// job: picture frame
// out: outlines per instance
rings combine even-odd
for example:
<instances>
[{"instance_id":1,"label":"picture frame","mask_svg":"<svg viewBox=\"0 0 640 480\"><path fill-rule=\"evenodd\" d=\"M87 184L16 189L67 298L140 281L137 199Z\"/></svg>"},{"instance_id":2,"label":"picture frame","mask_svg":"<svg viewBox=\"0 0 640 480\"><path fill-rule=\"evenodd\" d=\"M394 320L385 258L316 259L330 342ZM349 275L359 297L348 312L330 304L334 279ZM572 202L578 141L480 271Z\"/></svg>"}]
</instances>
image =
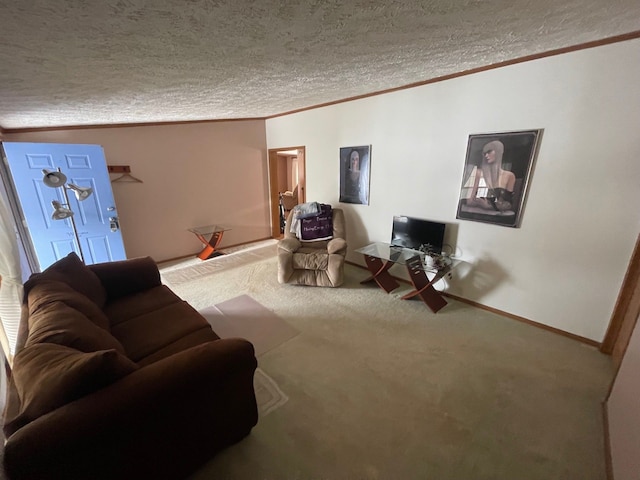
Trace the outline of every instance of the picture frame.
<instances>
[{"instance_id":1,"label":"picture frame","mask_svg":"<svg viewBox=\"0 0 640 480\"><path fill-rule=\"evenodd\" d=\"M542 136L543 129L493 133L473 134L469 136L456 218L515 228L519 228L522 217L523 209L532 169Z\"/></svg>"},{"instance_id":2,"label":"picture frame","mask_svg":"<svg viewBox=\"0 0 640 480\"><path fill-rule=\"evenodd\" d=\"M371 145L364 146L340 147L340 194L339 201L345 203L369 205L370 165Z\"/></svg>"}]
</instances>

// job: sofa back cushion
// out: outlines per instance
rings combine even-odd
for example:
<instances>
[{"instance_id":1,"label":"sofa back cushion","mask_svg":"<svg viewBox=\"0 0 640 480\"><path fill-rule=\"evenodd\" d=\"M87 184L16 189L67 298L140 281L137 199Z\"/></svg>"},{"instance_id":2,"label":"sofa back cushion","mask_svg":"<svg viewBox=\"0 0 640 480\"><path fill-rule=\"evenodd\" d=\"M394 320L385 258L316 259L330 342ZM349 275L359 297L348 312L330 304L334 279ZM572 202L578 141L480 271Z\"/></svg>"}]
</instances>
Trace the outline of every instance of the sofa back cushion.
<instances>
[{"instance_id":1,"label":"sofa back cushion","mask_svg":"<svg viewBox=\"0 0 640 480\"><path fill-rule=\"evenodd\" d=\"M88 353L84 353L70 347L48 343L42 343L25 347L15 355L12 374L15 385L21 401L20 410L16 417L7 421L4 428L6 434L10 435L26 424L53 410L102 388L137 370L137 365L115 350L105 350Z\"/></svg>"},{"instance_id":2,"label":"sofa back cushion","mask_svg":"<svg viewBox=\"0 0 640 480\"><path fill-rule=\"evenodd\" d=\"M162 284L159 270L157 265L151 257L139 257L130 259L117 261L94 264L87 266L99 279L107 294L107 303L120 298L136 294L161 285Z\"/></svg>"},{"instance_id":3,"label":"sofa back cushion","mask_svg":"<svg viewBox=\"0 0 640 480\"><path fill-rule=\"evenodd\" d=\"M101 308L105 305L107 297L106 291L97 275L88 267L83 262L73 251L70 254L51 265L41 273L33 274L24 286L25 296L27 296L30 290L39 283L46 281L59 281L65 283L75 290L85 295Z\"/></svg>"},{"instance_id":4,"label":"sofa back cushion","mask_svg":"<svg viewBox=\"0 0 640 480\"><path fill-rule=\"evenodd\" d=\"M106 330L98 326L90 320L84 314L61 301L53 301L42 305L29 316L29 332L25 347L41 343L53 343L66 346L85 352L93 352L99 350L107 350L112 349L124 354L124 348L121 343Z\"/></svg>"},{"instance_id":5,"label":"sofa back cushion","mask_svg":"<svg viewBox=\"0 0 640 480\"><path fill-rule=\"evenodd\" d=\"M102 309L94 302L85 295L75 290L65 283L58 281L43 281L32 287L28 294L28 310L30 315L34 314L39 310L48 304L56 302L61 302L85 315L93 323L103 329L109 331L110 329L110 323L108 318Z\"/></svg>"}]
</instances>

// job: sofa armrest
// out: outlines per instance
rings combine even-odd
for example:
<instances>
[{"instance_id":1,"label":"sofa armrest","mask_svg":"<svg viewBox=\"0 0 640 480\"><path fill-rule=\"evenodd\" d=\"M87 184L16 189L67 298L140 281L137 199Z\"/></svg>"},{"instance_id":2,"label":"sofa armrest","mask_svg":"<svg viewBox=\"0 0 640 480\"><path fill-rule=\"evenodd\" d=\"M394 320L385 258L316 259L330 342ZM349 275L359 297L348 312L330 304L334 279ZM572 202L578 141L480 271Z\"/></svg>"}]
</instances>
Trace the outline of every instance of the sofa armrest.
<instances>
[{"instance_id":1,"label":"sofa armrest","mask_svg":"<svg viewBox=\"0 0 640 480\"><path fill-rule=\"evenodd\" d=\"M297 251L301 247L301 243L298 239L294 238L284 238L278 242L278 248L287 252L293 253Z\"/></svg>"},{"instance_id":2,"label":"sofa armrest","mask_svg":"<svg viewBox=\"0 0 640 480\"><path fill-rule=\"evenodd\" d=\"M329 254L339 254L346 255L347 243L345 239L341 238L333 238L328 242L327 246L327 250Z\"/></svg>"},{"instance_id":3,"label":"sofa armrest","mask_svg":"<svg viewBox=\"0 0 640 480\"><path fill-rule=\"evenodd\" d=\"M245 437L257 422L257 409L253 385L253 376L257 363L252 344L242 339L223 339L196 346L139 369L113 384L44 415L14 433L6 442L4 458L6 471L12 479L88 478L97 479L182 478L192 472L222 448Z\"/></svg>"},{"instance_id":4,"label":"sofa armrest","mask_svg":"<svg viewBox=\"0 0 640 480\"><path fill-rule=\"evenodd\" d=\"M161 285L161 280L158 267L154 260L150 257L141 257L119 261L89 265L88 267L97 275L104 287L107 293L107 297L109 301L155 287Z\"/></svg>"}]
</instances>

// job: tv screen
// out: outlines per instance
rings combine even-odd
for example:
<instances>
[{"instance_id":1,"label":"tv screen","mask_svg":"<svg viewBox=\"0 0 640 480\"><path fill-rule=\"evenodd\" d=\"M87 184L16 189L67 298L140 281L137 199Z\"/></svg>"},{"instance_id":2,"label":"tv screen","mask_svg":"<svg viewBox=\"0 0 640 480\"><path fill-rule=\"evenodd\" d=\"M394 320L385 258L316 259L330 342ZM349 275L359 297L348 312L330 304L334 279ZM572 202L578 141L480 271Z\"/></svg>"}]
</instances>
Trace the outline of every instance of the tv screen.
<instances>
[{"instance_id":1,"label":"tv screen","mask_svg":"<svg viewBox=\"0 0 640 480\"><path fill-rule=\"evenodd\" d=\"M418 250L421 245L430 244L434 252L442 253L446 223L435 222L427 220L404 216L394 216L392 232L391 245L414 249Z\"/></svg>"}]
</instances>

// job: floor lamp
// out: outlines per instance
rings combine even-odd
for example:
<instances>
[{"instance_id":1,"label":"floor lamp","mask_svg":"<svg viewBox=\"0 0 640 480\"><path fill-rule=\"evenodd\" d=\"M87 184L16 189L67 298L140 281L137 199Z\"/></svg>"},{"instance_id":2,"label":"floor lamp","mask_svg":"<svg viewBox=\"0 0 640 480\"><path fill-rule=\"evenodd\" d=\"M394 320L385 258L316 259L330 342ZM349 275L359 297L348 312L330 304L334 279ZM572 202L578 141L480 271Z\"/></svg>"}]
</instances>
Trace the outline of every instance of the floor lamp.
<instances>
[{"instance_id":1,"label":"floor lamp","mask_svg":"<svg viewBox=\"0 0 640 480\"><path fill-rule=\"evenodd\" d=\"M51 203L54 210L51 216L52 220L63 220L68 218L72 225L73 234L82 260L84 261L83 253L74 218L74 212L71 210L67 190L72 190L76 196L78 201L83 201L90 197L93 192L92 187L80 187L74 184L67 183L67 177L61 171L59 167L56 171L42 170L43 176L43 182L47 187L54 188L62 188L62 194L65 203L61 203L57 200L53 200Z\"/></svg>"}]
</instances>

